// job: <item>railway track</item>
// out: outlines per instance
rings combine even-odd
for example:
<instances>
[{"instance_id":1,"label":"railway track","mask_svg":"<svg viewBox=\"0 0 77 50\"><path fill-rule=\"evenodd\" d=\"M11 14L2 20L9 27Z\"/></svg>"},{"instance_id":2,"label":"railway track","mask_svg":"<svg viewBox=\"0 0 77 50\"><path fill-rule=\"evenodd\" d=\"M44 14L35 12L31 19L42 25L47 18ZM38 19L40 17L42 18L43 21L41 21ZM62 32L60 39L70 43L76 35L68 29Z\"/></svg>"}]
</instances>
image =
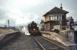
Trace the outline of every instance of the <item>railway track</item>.
<instances>
[{"instance_id":1,"label":"railway track","mask_svg":"<svg viewBox=\"0 0 77 50\"><path fill-rule=\"evenodd\" d=\"M11 41L9 41L6 45L1 48L0 49L1 50L41 50L41 48L39 46L31 36L27 36L27 35L21 33L19 36L17 34L18 37L16 39L16 36L13 40L12 38ZM9 36L9 38L10 38L10 37Z\"/></svg>"},{"instance_id":2,"label":"railway track","mask_svg":"<svg viewBox=\"0 0 77 50\"><path fill-rule=\"evenodd\" d=\"M35 36L37 37L32 37L37 44L39 46L40 50L64 50L64 49L52 43L51 43L48 41L44 39L40 36Z\"/></svg>"},{"instance_id":3,"label":"railway track","mask_svg":"<svg viewBox=\"0 0 77 50\"><path fill-rule=\"evenodd\" d=\"M1 49L0 50L64 50L64 49L52 43L51 43L43 38L41 37L43 36L27 36L23 34L19 34L21 35L19 37L17 34L18 38L14 37L16 38L12 40L12 38L10 42L9 41L7 45L6 45Z\"/></svg>"}]
</instances>

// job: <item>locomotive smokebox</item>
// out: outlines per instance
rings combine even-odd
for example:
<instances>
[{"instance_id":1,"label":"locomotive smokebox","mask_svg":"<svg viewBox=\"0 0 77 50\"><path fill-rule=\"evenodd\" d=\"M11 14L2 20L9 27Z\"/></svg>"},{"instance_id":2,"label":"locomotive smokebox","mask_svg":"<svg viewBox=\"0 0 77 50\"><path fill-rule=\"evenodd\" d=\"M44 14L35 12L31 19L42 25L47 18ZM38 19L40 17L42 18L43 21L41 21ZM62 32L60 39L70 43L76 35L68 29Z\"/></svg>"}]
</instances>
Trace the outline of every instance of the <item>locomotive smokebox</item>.
<instances>
[{"instance_id":1,"label":"locomotive smokebox","mask_svg":"<svg viewBox=\"0 0 77 50\"><path fill-rule=\"evenodd\" d=\"M41 34L38 27L37 28L37 24L33 21L29 24L28 25L28 30L30 34L34 36L38 35L42 35Z\"/></svg>"}]
</instances>

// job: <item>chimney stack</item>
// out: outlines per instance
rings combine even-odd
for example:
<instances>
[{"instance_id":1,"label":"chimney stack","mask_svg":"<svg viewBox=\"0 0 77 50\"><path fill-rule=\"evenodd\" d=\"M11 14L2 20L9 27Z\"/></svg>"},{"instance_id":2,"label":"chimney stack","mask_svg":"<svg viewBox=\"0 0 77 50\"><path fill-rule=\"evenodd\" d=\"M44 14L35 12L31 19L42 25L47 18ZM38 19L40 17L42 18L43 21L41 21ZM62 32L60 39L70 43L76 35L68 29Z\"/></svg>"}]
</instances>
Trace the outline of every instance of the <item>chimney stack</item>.
<instances>
[{"instance_id":1,"label":"chimney stack","mask_svg":"<svg viewBox=\"0 0 77 50\"><path fill-rule=\"evenodd\" d=\"M61 2L61 6L60 9L62 10L63 9L62 4Z\"/></svg>"}]
</instances>

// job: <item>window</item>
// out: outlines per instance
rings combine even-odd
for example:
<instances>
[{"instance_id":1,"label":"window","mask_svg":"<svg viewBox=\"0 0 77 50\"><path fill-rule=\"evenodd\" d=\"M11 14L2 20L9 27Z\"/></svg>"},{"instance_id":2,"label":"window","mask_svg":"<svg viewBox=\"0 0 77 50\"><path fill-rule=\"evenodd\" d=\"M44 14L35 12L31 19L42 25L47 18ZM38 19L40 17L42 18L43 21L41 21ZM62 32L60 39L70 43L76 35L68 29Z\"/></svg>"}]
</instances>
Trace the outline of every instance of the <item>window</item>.
<instances>
[{"instance_id":1,"label":"window","mask_svg":"<svg viewBox=\"0 0 77 50\"><path fill-rule=\"evenodd\" d=\"M56 17L55 15L54 20L57 20L57 16Z\"/></svg>"},{"instance_id":2,"label":"window","mask_svg":"<svg viewBox=\"0 0 77 50\"><path fill-rule=\"evenodd\" d=\"M51 16L51 20L57 20L57 16Z\"/></svg>"},{"instance_id":3,"label":"window","mask_svg":"<svg viewBox=\"0 0 77 50\"><path fill-rule=\"evenodd\" d=\"M53 16L52 15L51 20L53 20Z\"/></svg>"}]
</instances>

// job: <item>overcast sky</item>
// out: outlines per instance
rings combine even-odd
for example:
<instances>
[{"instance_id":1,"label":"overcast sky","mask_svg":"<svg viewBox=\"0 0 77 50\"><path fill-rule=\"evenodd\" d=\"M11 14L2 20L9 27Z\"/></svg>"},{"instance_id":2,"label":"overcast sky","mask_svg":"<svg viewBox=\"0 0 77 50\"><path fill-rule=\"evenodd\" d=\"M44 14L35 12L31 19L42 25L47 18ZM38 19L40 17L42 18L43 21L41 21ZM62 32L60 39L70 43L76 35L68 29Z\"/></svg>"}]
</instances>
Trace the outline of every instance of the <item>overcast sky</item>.
<instances>
[{"instance_id":1,"label":"overcast sky","mask_svg":"<svg viewBox=\"0 0 77 50\"><path fill-rule=\"evenodd\" d=\"M36 21L38 24L44 14L56 6L56 7L60 7L60 6L62 2L63 8L63 9L69 12L67 15L67 17L72 16L74 19L75 21L77 18L77 12L76 14L77 8L77 2L76 4L77 0L0 0L0 24L7 24L7 19L10 19L10 24L13 25L23 25L28 23L32 21Z\"/></svg>"}]
</instances>

